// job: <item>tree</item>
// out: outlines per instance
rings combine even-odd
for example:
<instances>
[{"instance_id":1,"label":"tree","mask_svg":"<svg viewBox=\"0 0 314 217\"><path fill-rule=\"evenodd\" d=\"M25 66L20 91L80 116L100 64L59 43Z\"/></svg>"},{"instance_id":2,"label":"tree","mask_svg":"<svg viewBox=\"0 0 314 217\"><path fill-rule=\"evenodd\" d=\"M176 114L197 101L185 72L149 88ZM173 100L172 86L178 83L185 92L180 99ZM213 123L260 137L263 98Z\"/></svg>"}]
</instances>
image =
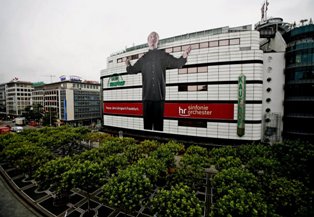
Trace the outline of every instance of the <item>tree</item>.
<instances>
[{"instance_id":1,"label":"tree","mask_svg":"<svg viewBox=\"0 0 314 217\"><path fill-rule=\"evenodd\" d=\"M55 191L59 188L61 188L62 175L71 168L73 164L73 160L69 157L68 156L63 158L59 157L48 162L43 165L36 171L35 175L35 179L41 189L47 189L51 187L52 187L51 191Z\"/></svg>"},{"instance_id":2,"label":"tree","mask_svg":"<svg viewBox=\"0 0 314 217\"><path fill-rule=\"evenodd\" d=\"M47 148L38 146L34 144L31 144L27 142L25 142L16 146L8 146L4 151L4 155L7 157L8 161L15 165L23 172L29 175L30 176L32 176L35 171L42 165L52 159L52 154Z\"/></svg>"},{"instance_id":3,"label":"tree","mask_svg":"<svg viewBox=\"0 0 314 217\"><path fill-rule=\"evenodd\" d=\"M40 120L43 116L43 106L40 104L35 104L32 106L27 106L24 111L24 115L27 120L34 120L39 122Z\"/></svg>"},{"instance_id":4,"label":"tree","mask_svg":"<svg viewBox=\"0 0 314 217\"><path fill-rule=\"evenodd\" d=\"M228 190L223 196L218 199L211 209L211 217L224 217L229 216L246 217L250 216L251 217L260 217L273 216L271 212L269 212L267 204L263 200L262 195L258 193L254 193L250 191L240 187L236 187Z\"/></svg>"},{"instance_id":5,"label":"tree","mask_svg":"<svg viewBox=\"0 0 314 217\"><path fill-rule=\"evenodd\" d=\"M88 216L90 213L90 193L98 188L104 184L108 176L108 171L101 164L91 161L78 161L74 163L70 169L62 174L61 190L69 191L73 188L78 188L84 191L88 199Z\"/></svg>"},{"instance_id":6,"label":"tree","mask_svg":"<svg viewBox=\"0 0 314 217\"><path fill-rule=\"evenodd\" d=\"M44 113L43 118L43 126L53 126L55 123L57 119L57 114L56 112L51 110L51 108L49 108L49 111Z\"/></svg>"},{"instance_id":7,"label":"tree","mask_svg":"<svg viewBox=\"0 0 314 217\"><path fill-rule=\"evenodd\" d=\"M193 191L187 186L182 184L177 184L174 186L172 186L170 190L162 189L157 191L156 195L150 200L152 208L153 213L157 213L157 216L170 217L184 217L182 216L191 217L197 217L202 216L202 211L200 202Z\"/></svg>"}]
</instances>

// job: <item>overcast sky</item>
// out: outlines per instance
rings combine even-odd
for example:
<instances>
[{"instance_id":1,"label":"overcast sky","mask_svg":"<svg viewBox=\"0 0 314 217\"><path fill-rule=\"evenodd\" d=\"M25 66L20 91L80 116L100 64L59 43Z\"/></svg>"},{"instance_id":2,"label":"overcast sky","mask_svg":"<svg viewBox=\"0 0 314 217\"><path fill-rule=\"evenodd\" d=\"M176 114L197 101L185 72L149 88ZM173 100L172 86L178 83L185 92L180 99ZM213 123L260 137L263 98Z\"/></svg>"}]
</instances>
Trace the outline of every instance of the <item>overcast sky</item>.
<instances>
[{"instance_id":1,"label":"overcast sky","mask_svg":"<svg viewBox=\"0 0 314 217\"><path fill-rule=\"evenodd\" d=\"M18 76L19 80L35 82L41 81L48 82L57 82L61 75L78 75L84 80L100 80L100 70L106 68L106 59L111 54L131 46L145 43L148 34L152 31L158 31L160 39L191 32L226 26L232 27L250 24L254 24L260 20L263 0L132 0L108 1L104 0L0 0L0 83L5 83ZM287 22L298 22L302 19L314 18L314 0L269 0L268 17L281 17Z\"/></svg>"}]
</instances>

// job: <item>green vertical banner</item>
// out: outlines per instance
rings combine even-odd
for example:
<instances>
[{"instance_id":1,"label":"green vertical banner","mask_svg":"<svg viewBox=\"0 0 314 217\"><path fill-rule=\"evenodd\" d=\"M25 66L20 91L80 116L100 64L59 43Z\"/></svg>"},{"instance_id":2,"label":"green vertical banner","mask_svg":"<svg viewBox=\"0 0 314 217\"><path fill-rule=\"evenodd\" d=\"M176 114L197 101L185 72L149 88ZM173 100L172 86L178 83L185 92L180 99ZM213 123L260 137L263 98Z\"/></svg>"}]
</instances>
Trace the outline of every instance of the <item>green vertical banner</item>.
<instances>
[{"instance_id":1,"label":"green vertical banner","mask_svg":"<svg viewBox=\"0 0 314 217\"><path fill-rule=\"evenodd\" d=\"M246 76L241 73L241 74L238 78L238 105L237 124L237 134L240 138L241 137L245 134L245 109L246 91Z\"/></svg>"}]
</instances>

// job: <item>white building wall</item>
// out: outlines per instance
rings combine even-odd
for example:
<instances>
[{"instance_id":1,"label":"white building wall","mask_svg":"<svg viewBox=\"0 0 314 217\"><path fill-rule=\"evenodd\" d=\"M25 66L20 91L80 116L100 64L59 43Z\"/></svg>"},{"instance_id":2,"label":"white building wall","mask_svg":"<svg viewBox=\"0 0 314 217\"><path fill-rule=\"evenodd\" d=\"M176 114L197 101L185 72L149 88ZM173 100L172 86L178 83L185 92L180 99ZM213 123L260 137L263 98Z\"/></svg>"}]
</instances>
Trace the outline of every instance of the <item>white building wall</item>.
<instances>
[{"instance_id":1,"label":"white building wall","mask_svg":"<svg viewBox=\"0 0 314 217\"><path fill-rule=\"evenodd\" d=\"M73 89L66 89L65 92L66 90L66 94L67 110L67 121L71 121L74 120L74 94Z\"/></svg>"},{"instance_id":2,"label":"white building wall","mask_svg":"<svg viewBox=\"0 0 314 217\"><path fill-rule=\"evenodd\" d=\"M281 141L282 139L281 135L283 128L282 120L284 109L284 81L285 83L284 71L285 65L284 52L278 52L276 53L265 53L263 59L264 59L263 88L263 106L262 111L263 129L262 131L263 139L270 139L271 142ZM268 137L265 133L266 126L277 127L277 136L273 135ZM270 121L266 119L269 117Z\"/></svg>"},{"instance_id":3,"label":"white building wall","mask_svg":"<svg viewBox=\"0 0 314 217\"><path fill-rule=\"evenodd\" d=\"M259 48L259 32L255 31L247 31L245 32L225 33L223 34L190 39L174 42L164 45L159 49L170 47L201 42L227 39L240 38L240 44L227 46L196 49L191 51L186 66L193 64L201 64L212 63L215 65L209 65L207 73L183 74L178 74L178 69L167 70L166 75L166 80L168 85L166 88L166 101L174 101L178 100L191 101L228 101L237 102L237 85L238 77L242 72L246 77L246 81L255 81L252 83L246 83L247 93L246 101L256 101L246 105L246 114L245 119L254 123L245 124L245 135L242 137L237 136L237 123L217 122L210 120L207 123L207 128L188 127L178 126L178 120L174 120L164 119L164 133L226 139L247 140L260 140L261 136L262 126L261 122L262 117L263 85L263 64L259 63L254 63L232 64L232 61L263 60L263 53ZM124 88L118 89L103 90L103 99L105 102L110 101L142 101L142 79L140 74L134 75L129 75L125 74L121 76L125 82ZM143 122L142 118L104 115L103 125L131 129L143 130ZM146 52L147 48L112 56L108 58L108 64L107 68L101 71L101 76L107 76L117 73L126 73L126 67L124 62L117 63L117 59L140 53ZM209 82L207 91L185 92L179 92L177 84L195 82L205 82ZM234 119L236 122L237 116L237 103L234 103ZM104 88L107 89L108 77L103 77ZM182 51L170 54L179 57L182 53ZM220 65L219 62L231 62L227 65ZM136 60L130 62L134 64ZM135 88L125 88L133 86Z\"/></svg>"}]
</instances>

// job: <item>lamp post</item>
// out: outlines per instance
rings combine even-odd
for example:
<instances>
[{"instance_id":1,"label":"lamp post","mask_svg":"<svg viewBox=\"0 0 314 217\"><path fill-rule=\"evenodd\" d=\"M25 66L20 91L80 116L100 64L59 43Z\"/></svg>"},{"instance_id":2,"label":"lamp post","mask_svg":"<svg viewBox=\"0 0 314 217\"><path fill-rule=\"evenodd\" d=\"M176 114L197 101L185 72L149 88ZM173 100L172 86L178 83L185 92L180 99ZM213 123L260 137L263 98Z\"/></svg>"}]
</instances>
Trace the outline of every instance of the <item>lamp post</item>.
<instances>
[{"instance_id":1,"label":"lamp post","mask_svg":"<svg viewBox=\"0 0 314 217\"><path fill-rule=\"evenodd\" d=\"M210 208L210 207L213 203L213 188L211 184L212 180L212 179L218 172L218 171L215 167L215 165L211 165L210 168L205 168L206 178L206 189L205 196L206 194L205 201L205 211L204 216L207 217L209 216ZM209 192L210 190L210 194Z\"/></svg>"},{"instance_id":2,"label":"lamp post","mask_svg":"<svg viewBox=\"0 0 314 217\"><path fill-rule=\"evenodd\" d=\"M51 112L51 107L49 107L49 111L50 119L50 128L52 125Z\"/></svg>"}]
</instances>

